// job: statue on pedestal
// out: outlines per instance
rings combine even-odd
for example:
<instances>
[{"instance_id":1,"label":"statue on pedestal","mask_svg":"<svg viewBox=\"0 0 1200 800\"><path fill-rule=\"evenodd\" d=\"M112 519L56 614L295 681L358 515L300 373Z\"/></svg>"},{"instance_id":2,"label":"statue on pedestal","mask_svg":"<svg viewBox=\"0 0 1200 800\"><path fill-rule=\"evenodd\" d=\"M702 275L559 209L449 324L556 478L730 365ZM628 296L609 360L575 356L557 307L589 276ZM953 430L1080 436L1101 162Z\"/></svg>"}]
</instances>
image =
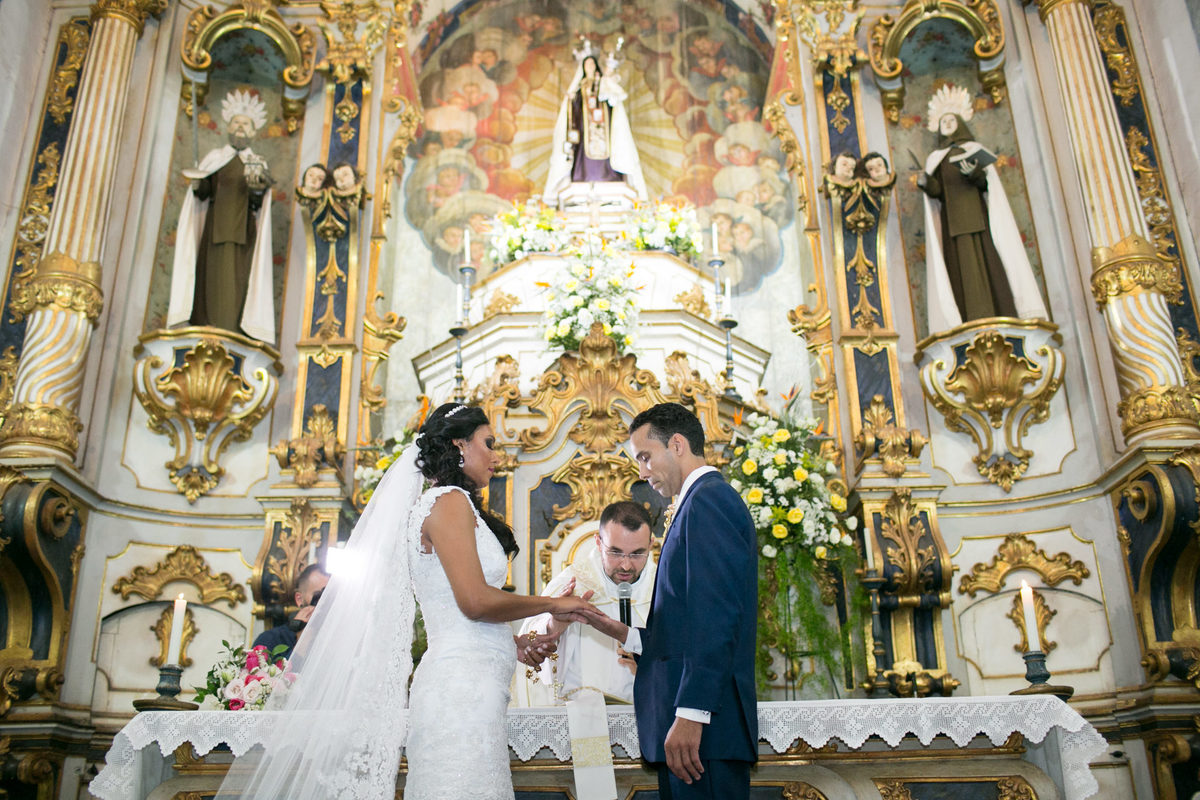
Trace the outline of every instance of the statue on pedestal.
<instances>
[{"instance_id":1,"label":"statue on pedestal","mask_svg":"<svg viewBox=\"0 0 1200 800\"><path fill-rule=\"evenodd\" d=\"M207 153L197 166L183 171L191 184L182 203L176 240L167 326L185 324L214 326L272 343L275 338L275 322L270 214L272 182L266 160L252 151L249 144L267 121L266 108L262 100L250 91L233 90L222 101L222 116L230 143Z\"/></svg>"},{"instance_id":2,"label":"statue on pedestal","mask_svg":"<svg viewBox=\"0 0 1200 800\"><path fill-rule=\"evenodd\" d=\"M562 102L553 134L550 168L542 198L549 204L557 203L558 195L572 183L626 182L641 199L647 199L647 193L637 152L624 104L627 96L615 73L618 62L615 53L607 55L605 69L586 41L583 49L575 51L578 67Z\"/></svg>"},{"instance_id":3,"label":"statue on pedestal","mask_svg":"<svg viewBox=\"0 0 1200 800\"><path fill-rule=\"evenodd\" d=\"M993 317L1047 318L1046 310L995 164L997 156L972 138L966 124L974 115L968 90L947 84L929 100L927 128L939 135L938 148L930 153L917 183L925 194L926 262L928 278L929 330L933 333L959 326L964 321Z\"/></svg>"}]
</instances>

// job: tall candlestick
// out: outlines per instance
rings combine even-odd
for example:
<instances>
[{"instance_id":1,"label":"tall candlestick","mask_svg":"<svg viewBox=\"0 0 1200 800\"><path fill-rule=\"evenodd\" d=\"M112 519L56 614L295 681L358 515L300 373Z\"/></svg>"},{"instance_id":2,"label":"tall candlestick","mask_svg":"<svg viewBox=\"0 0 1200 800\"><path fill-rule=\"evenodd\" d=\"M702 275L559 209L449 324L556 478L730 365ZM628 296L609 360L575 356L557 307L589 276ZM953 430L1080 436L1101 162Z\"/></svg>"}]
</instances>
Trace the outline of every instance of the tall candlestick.
<instances>
[{"instance_id":1,"label":"tall candlestick","mask_svg":"<svg viewBox=\"0 0 1200 800\"><path fill-rule=\"evenodd\" d=\"M466 263L471 263L471 230L469 226L465 228L464 235L464 252L463 261Z\"/></svg>"},{"instance_id":2,"label":"tall candlestick","mask_svg":"<svg viewBox=\"0 0 1200 800\"><path fill-rule=\"evenodd\" d=\"M1022 579L1020 592L1022 600L1026 635L1030 651L1041 651L1040 632L1038 626L1032 589L1026 581Z\"/></svg>"},{"instance_id":3,"label":"tall candlestick","mask_svg":"<svg viewBox=\"0 0 1200 800\"><path fill-rule=\"evenodd\" d=\"M718 230L717 224L713 221L711 228L711 238L712 250L715 256L721 251L719 249Z\"/></svg>"},{"instance_id":4,"label":"tall candlestick","mask_svg":"<svg viewBox=\"0 0 1200 800\"><path fill-rule=\"evenodd\" d=\"M174 608L169 637L168 651L166 661L167 665L179 665L186 606L186 601L183 594L179 594L174 603Z\"/></svg>"},{"instance_id":5,"label":"tall candlestick","mask_svg":"<svg viewBox=\"0 0 1200 800\"><path fill-rule=\"evenodd\" d=\"M461 325L463 319L464 297L464 286L460 283L456 283L456 305L455 320Z\"/></svg>"},{"instance_id":6,"label":"tall candlestick","mask_svg":"<svg viewBox=\"0 0 1200 800\"><path fill-rule=\"evenodd\" d=\"M724 280L724 308L725 314L728 318L732 318L732 302L731 279L730 277L726 276Z\"/></svg>"}]
</instances>

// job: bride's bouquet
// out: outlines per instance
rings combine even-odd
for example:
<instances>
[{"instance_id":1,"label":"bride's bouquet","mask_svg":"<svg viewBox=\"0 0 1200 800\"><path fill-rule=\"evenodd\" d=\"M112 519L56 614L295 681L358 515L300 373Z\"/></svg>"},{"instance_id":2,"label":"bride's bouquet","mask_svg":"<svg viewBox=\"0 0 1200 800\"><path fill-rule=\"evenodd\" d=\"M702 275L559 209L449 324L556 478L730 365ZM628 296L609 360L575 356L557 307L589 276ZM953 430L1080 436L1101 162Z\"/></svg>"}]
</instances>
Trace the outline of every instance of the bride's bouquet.
<instances>
[{"instance_id":1,"label":"bride's bouquet","mask_svg":"<svg viewBox=\"0 0 1200 800\"><path fill-rule=\"evenodd\" d=\"M205 687L195 687L197 700L203 710L262 710L271 694L282 686L285 691L296 679L296 674L288 670L288 662L280 656L287 646L278 644L271 652L262 644L247 651L240 645L233 647L226 641L222 641L225 651L208 673Z\"/></svg>"}]
</instances>

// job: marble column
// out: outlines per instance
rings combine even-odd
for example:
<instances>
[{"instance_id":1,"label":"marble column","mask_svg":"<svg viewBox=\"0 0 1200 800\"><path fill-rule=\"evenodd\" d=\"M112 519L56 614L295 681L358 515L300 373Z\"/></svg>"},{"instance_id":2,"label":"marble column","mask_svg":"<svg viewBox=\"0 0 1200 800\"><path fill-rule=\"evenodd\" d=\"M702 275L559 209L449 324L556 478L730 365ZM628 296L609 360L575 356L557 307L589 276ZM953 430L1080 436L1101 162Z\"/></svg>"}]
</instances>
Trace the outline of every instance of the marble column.
<instances>
[{"instance_id":1,"label":"marble column","mask_svg":"<svg viewBox=\"0 0 1200 800\"><path fill-rule=\"evenodd\" d=\"M92 6L93 29L76 99L76 110L66 144L60 178L40 261L31 279L13 288L13 313L28 320L15 381L12 405L0 430L0 456L39 455L75 457L82 428L78 415L84 368L91 337L103 305L100 279L103 239L112 197L112 183L122 131L122 121L136 44L148 15L162 13L167 0L97 0Z\"/></svg>"},{"instance_id":2,"label":"marble column","mask_svg":"<svg viewBox=\"0 0 1200 800\"><path fill-rule=\"evenodd\" d=\"M1128 443L1159 436L1198 436L1195 406L1188 390L1167 304L1178 300L1182 289L1177 267L1157 256L1143 213L1092 20L1090 0L1036 0L1053 48L1058 81L1085 205L1092 252L1091 283L1095 300L1104 315L1118 375L1122 431Z\"/></svg>"}]
</instances>

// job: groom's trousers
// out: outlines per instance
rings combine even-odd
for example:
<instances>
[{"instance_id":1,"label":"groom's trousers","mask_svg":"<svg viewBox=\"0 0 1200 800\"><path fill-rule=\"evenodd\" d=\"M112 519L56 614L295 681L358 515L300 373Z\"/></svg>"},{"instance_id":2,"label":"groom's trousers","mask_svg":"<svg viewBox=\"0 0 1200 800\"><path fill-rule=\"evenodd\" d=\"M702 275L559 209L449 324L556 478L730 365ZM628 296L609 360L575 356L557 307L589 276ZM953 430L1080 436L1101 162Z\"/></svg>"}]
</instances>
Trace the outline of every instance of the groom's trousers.
<instances>
[{"instance_id":1,"label":"groom's trousers","mask_svg":"<svg viewBox=\"0 0 1200 800\"><path fill-rule=\"evenodd\" d=\"M701 762L704 770L700 780L687 784L673 775L664 763L656 764L658 772L659 800L748 800L749 794L751 762L732 760L705 760Z\"/></svg>"}]
</instances>

